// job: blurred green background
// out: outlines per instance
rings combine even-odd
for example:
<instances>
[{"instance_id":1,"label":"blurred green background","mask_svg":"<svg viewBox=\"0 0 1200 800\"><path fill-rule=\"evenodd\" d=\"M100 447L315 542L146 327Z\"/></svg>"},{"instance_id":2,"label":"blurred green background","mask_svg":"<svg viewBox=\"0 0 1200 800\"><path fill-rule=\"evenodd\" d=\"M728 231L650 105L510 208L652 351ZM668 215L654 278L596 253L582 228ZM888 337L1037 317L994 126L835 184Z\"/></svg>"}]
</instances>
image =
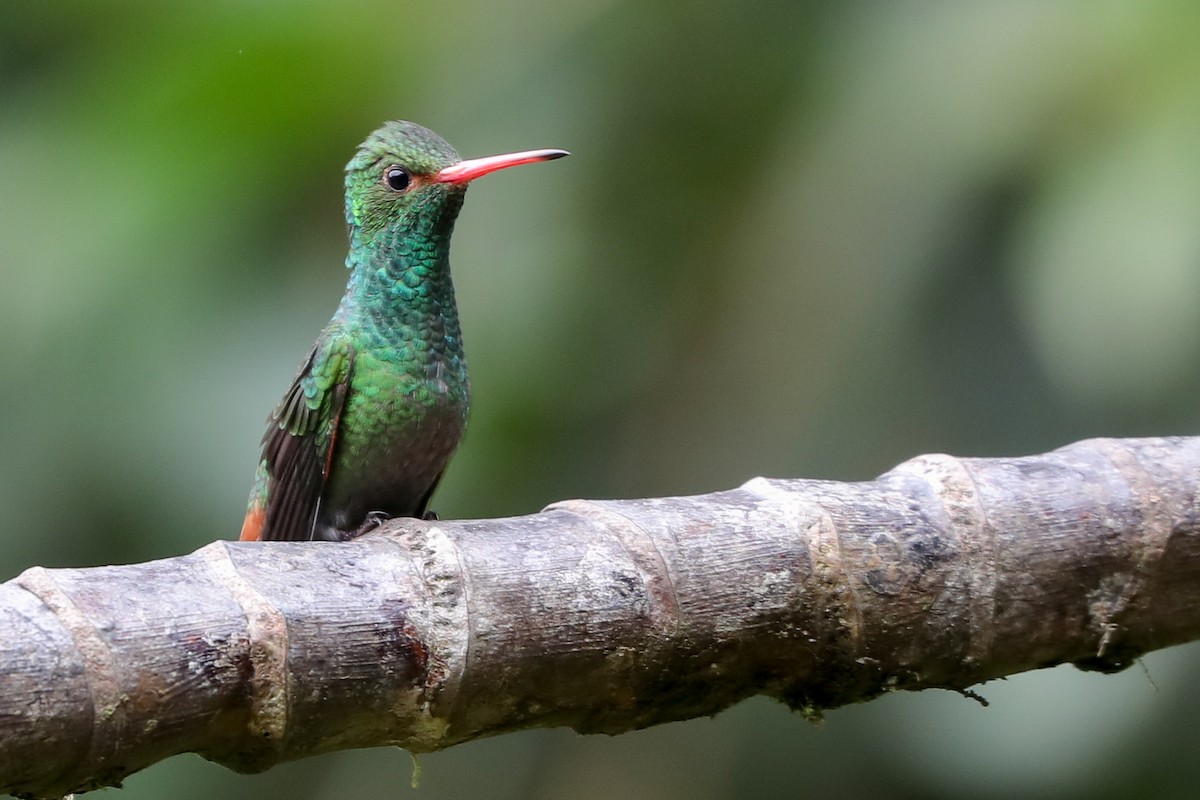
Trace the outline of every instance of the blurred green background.
<instances>
[{"instance_id":1,"label":"blurred green background","mask_svg":"<svg viewBox=\"0 0 1200 800\"><path fill-rule=\"evenodd\" d=\"M0 19L0 580L29 567L118 563L181 554L238 531L265 417L338 300L345 278L341 170L359 141L385 118L411 118L438 130L467 157L530 147L567 147L572 159L490 177L471 189L452 257L476 399L469 435L434 504L445 518L529 513L556 499L693 493L731 487L759 474L865 480L922 451L991 456L1041 452L1080 438L1196 432L1200 421L1200 5L1184 2L578 2L304 3L8 2ZM820 729L762 699L717 716L611 739L540 730L474 743L423 758L422 788L409 789L409 758L387 749L328 755L245 778L186 754L130 778L122 798L737 798L1188 797L1200 779L1196 646L1152 654L1141 669L1109 677L1053 669L982 687L991 709L945 693L899 695L831 713Z\"/></svg>"}]
</instances>

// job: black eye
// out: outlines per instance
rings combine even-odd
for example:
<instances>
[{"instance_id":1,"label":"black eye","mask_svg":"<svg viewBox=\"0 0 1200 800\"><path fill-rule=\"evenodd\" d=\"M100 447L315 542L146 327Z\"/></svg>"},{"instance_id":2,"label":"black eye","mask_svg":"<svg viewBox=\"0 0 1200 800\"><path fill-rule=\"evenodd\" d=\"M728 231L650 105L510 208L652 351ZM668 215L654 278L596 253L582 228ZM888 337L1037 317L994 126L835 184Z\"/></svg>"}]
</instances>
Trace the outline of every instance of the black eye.
<instances>
[{"instance_id":1,"label":"black eye","mask_svg":"<svg viewBox=\"0 0 1200 800\"><path fill-rule=\"evenodd\" d=\"M401 167L397 166L390 166L385 169L383 178L386 185L392 190L397 192L401 192L408 188L411 181L411 177L408 171Z\"/></svg>"}]
</instances>

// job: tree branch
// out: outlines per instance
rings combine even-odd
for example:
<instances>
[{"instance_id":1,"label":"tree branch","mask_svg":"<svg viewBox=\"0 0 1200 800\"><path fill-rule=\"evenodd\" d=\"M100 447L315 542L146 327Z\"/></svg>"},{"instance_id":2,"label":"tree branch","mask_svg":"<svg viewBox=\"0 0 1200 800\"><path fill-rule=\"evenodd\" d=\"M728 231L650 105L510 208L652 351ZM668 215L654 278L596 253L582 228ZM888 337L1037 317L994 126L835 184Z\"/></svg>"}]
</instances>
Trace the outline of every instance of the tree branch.
<instances>
[{"instance_id":1,"label":"tree branch","mask_svg":"<svg viewBox=\"0 0 1200 800\"><path fill-rule=\"evenodd\" d=\"M349 544L216 542L188 556L129 566L28 571L0 586L0 791L41 798L106 785L170 755L188 750L245 772L335 749L393 744L421 753L501 732L541 725L612 734L715 712L754 694L768 694L809 715L898 689L965 688L995 677L1065 662L1103 671L1120 670L1145 651L1200 637L1200 537L1196 491L1200 481L1200 437L1086 441L1043 455L1006 460L919 456L870 483L754 479L739 489L689 498L560 503L529 517L463 522L396 520Z\"/></svg>"}]
</instances>

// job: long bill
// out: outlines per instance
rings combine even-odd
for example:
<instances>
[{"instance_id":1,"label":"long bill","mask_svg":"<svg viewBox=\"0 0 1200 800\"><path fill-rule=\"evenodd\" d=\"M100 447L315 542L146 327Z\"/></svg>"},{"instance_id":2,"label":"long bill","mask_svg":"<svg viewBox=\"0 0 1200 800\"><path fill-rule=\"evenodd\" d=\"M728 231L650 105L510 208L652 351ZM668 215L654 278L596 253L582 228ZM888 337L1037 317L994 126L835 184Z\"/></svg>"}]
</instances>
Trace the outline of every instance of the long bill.
<instances>
[{"instance_id":1,"label":"long bill","mask_svg":"<svg viewBox=\"0 0 1200 800\"><path fill-rule=\"evenodd\" d=\"M542 149L464 160L444 168L437 173L436 178L437 182L454 183L465 183L498 170L520 165L557 159L569 155L568 151L557 149Z\"/></svg>"}]
</instances>

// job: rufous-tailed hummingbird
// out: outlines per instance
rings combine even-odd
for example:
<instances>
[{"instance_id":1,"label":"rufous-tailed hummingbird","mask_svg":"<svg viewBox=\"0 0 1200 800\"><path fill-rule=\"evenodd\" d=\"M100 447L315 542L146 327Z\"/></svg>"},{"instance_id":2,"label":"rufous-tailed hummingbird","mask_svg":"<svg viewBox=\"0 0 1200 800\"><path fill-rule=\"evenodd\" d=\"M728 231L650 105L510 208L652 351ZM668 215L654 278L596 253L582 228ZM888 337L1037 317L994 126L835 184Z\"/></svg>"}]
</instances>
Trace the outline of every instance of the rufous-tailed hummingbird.
<instances>
[{"instance_id":1,"label":"rufous-tailed hummingbird","mask_svg":"<svg viewBox=\"0 0 1200 800\"><path fill-rule=\"evenodd\" d=\"M298 374L271 416L240 539L245 540L345 540L388 517L426 515L430 498L465 429L470 391L448 258L451 234L470 181L499 169L563 157L567 151L546 149L464 160L438 134L412 122L397 121L386 124L366 138L345 170L345 210L351 246L345 263L351 274L340 305L301 364Z\"/></svg>"}]
</instances>

